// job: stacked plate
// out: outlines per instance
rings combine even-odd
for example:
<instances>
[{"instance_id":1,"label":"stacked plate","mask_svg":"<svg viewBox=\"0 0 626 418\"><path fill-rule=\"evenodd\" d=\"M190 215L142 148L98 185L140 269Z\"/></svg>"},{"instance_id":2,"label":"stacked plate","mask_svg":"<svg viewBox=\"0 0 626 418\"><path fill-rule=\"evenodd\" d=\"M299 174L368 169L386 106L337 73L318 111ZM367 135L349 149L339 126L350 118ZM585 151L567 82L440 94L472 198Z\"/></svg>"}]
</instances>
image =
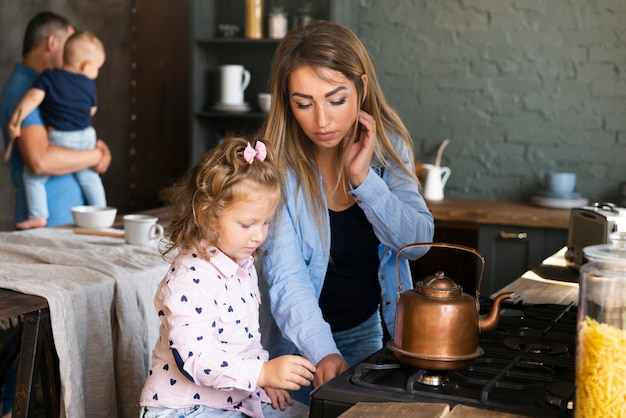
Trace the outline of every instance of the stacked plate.
<instances>
[{"instance_id":1,"label":"stacked plate","mask_svg":"<svg viewBox=\"0 0 626 418\"><path fill-rule=\"evenodd\" d=\"M239 104L229 104L220 102L213 106L213 110L224 112L247 112L251 110L251 108L248 102L244 102Z\"/></svg>"},{"instance_id":2,"label":"stacked plate","mask_svg":"<svg viewBox=\"0 0 626 418\"><path fill-rule=\"evenodd\" d=\"M584 206L588 204L588 199L583 197L577 192L564 193L544 190L539 190L536 195L532 196L531 202L537 206L553 208L572 208Z\"/></svg>"}]
</instances>

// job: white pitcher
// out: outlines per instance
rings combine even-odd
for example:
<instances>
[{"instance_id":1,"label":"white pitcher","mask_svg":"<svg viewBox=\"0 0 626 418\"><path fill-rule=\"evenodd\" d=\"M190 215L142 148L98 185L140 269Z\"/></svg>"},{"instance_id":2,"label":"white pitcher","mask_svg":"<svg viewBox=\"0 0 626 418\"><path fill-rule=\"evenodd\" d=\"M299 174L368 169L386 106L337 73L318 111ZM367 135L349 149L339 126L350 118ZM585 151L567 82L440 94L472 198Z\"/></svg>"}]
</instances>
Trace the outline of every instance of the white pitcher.
<instances>
[{"instance_id":1,"label":"white pitcher","mask_svg":"<svg viewBox=\"0 0 626 418\"><path fill-rule=\"evenodd\" d=\"M442 200L444 197L444 187L451 173L450 167L443 167L430 164L423 164L424 169L427 171L426 178L423 190L423 197L428 200Z\"/></svg>"},{"instance_id":2,"label":"white pitcher","mask_svg":"<svg viewBox=\"0 0 626 418\"><path fill-rule=\"evenodd\" d=\"M241 65L223 65L219 67L220 73L220 93L221 91L220 103L227 105L242 105L244 102L244 93L250 82L250 72Z\"/></svg>"}]
</instances>

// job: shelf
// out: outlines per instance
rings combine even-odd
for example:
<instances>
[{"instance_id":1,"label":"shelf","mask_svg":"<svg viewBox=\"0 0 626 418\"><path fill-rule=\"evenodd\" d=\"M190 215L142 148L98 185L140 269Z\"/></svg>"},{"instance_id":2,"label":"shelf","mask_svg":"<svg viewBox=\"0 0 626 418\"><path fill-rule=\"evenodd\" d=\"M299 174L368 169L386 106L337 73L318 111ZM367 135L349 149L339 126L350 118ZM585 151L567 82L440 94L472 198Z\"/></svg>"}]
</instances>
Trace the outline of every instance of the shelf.
<instances>
[{"instance_id":1,"label":"shelf","mask_svg":"<svg viewBox=\"0 0 626 418\"><path fill-rule=\"evenodd\" d=\"M267 116L256 106L258 93L268 92L268 81L270 77L270 67L274 52L281 40L272 38L252 39L243 37L241 31L233 38L221 37L218 28L220 24L229 24L238 26L242 31L245 26L245 2L228 0L190 0L190 53L191 57L190 86L190 146L189 163L192 164L223 138L234 133L243 135L256 133ZM212 110L212 105L220 100L219 66L228 64L242 65L251 73L251 81L244 93L244 100L253 107L247 112L224 112ZM355 29L357 20L358 9L356 0L318 0L315 4L317 13L315 18L333 20ZM296 16L298 4L286 2L285 7L290 17ZM265 2L263 24L267 30L267 17L271 7L270 2Z\"/></svg>"},{"instance_id":2,"label":"shelf","mask_svg":"<svg viewBox=\"0 0 626 418\"><path fill-rule=\"evenodd\" d=\"M236 45L247 46L257 44L269 45L273 46L277 46L280 41L280 39L265 38L261 39L235 38L201 38L195 40L195 43L199 45L223 45L221 44L230 45Z\"/></svg>"},{"instance_id":3,"label":"shelf","mask_svg":"<svg viewBox=\"0 0 626 418\"><path fill-rule=\"evenodd\" d=\"M223 112L207 110L203 110L195 113L195 116L199 118L212 119L240 118L255 119L262 119L267 115L260 111L236 112Z\"/></svg>"}]
</instances>

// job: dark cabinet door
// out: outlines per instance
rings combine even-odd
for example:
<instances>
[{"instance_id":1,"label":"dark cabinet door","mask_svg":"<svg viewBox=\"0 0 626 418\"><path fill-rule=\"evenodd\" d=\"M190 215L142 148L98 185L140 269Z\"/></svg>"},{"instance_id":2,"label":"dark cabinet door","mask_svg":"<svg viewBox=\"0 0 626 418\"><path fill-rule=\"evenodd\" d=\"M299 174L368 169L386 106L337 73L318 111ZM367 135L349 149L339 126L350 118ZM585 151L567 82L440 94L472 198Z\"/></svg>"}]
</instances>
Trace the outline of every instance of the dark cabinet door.
<instances>
[{"instance_id":1,"label":"dark cabinet door","mask_svg":"<svg viewBox=\"0 0 626 418\"><path fill-rule=\"evenodd\" d=\"M414 283L418 282L441 271L454 280L458 284L462 286L464 292L471 295L475 294L477 279L477 267L481 261L473 253L444 247L432 247L423 257L410 263ZM457 244L472 248L477 248L478 225L473 223L453 222L447 222L435 221L435 227L434 242Z\"/></svg>"},{"instance_id":2,"label":"dark cabinet door","mask_svg":"<svg viewBox=\"0 0 626 418\"><path fill-rule=\"evenodd\" d=\"M480 225L478 239L478 250L485 258L485 269L480 290L482 295L487 297L516 279L527 271L540 264L543 260L563 247L566 243L567 231L545 228L538 228L492 225Z\"/></svg>"}]
</instances>

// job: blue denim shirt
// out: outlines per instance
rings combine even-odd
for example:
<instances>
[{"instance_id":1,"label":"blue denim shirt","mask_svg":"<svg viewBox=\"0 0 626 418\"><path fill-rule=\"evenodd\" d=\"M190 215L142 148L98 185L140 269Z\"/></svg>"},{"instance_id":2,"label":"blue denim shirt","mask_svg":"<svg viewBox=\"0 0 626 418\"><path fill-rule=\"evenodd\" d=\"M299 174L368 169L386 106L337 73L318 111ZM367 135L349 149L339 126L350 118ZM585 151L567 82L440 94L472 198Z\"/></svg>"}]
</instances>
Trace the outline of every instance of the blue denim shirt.
<instances>
[{"instance_id":1,"label":"blue denim shirt","mask_svg":"<svg viewBox=\"0 0 626 418\"><path fill-rule=\"evenodd\" d=\"M315 364L328 354L340 354L333 339L330 327L323 318L318 302L321 292L329 260L330 236L330 223L327 215L324 233L320 236L312 210L306 203L302 190L296 191L296 178L294 172L289 172L286 179L286 200L278 211L276 221L271 226L267 241L262 248L258 264L261 291L265 293L261 307L263 347L270 351L271 357L298 351ZM381 301L384 320L392 336L394 332L396 304L398 296L398 265L404 291L413 288L408 259L420 258L429 247L418 247L402 252L398 264L396 259L397 251L405 245L420 242L432 242L434 227L433 217L419 191L417 183L400 167L385 167L373 162L365 181L358 187L350 191L370 222L380 242L379 251L380 261L378 275L382 293ZM412 169L413 165L409 152L398 137L392 136L392 140L406 165Z\"/></svg>"},{"instance_id":2,"label":"blue denim shirt","mask_svg":"<svg viewBox=\"0 0 626 418\"><path fill-rule=\"evenodd\" d=\"M59 176L51 176L46 183L46 187L49 216L46 225L51 226L73 223L71 207L85 204L83 194L75 177L71 174ZM0 124L4 138L5 150L9 140L7 130L7 125L13 111L22 97L33 84L39 75L37 71L19 62L3 88L0 100ZM12 181L16 190L15 198L16 202L15 217L15 223L25 220L28 214L24 186L22 176L24 164L16 142L13 148L12 154L8 164ZM21 127L44 124L37 108L24 119Z\"/></svg>"}]
</instances>

